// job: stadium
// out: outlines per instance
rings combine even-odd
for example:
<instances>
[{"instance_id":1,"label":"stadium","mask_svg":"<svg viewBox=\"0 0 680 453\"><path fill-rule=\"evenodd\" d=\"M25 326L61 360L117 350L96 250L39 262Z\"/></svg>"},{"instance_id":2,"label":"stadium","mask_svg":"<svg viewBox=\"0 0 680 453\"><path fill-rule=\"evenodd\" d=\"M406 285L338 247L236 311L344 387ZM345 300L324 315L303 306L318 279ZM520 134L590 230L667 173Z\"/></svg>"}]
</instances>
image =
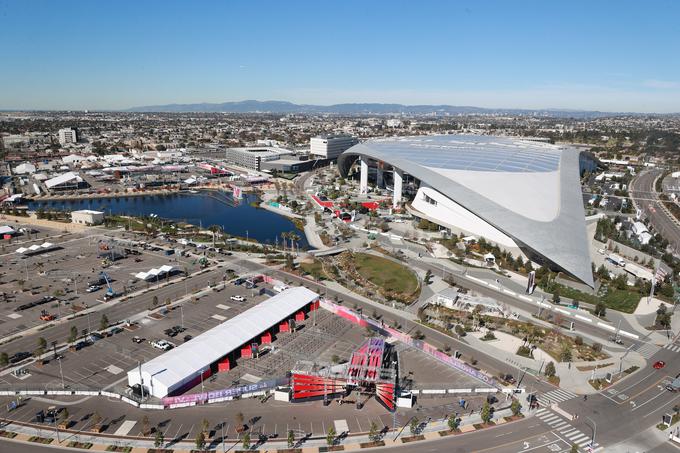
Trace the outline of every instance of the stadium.
<instances>
[{"instance_id":1,"label":"stadium","mask_svg":"<svg viewBox=\"0 0 680 453\"><path fill-rule=\"evenodd\" d=\"M406 207L415 217L429 220L450 231L482 237L508 250L519 252L532 261L556 271L561 271L592 287L593 281L580 182L582 171L595 169L598 163L591 155L575 148L539 141L509 137L458 135L407 137L370 140L347 149L338 159L338 168L343 177L359 173L361 193L367 193L369 177L379 186L393 189L393 208L400 206L404 193L413 198Z\"/></svg>"}]
</instances>

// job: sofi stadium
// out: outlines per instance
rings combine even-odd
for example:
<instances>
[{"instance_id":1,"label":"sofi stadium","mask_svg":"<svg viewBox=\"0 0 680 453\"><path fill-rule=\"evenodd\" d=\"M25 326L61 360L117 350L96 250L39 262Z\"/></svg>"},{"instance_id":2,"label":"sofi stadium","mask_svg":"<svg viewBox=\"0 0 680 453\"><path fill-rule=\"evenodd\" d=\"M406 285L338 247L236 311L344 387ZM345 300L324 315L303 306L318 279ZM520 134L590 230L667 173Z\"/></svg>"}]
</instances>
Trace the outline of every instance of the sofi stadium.
<instances>
[{"instance_id":1,"label":"sofi stadium","mask_svg":"<svg viewBox=\"0 0 680 453\"><path fill-rule=\"evenodd\" d=\"M593 281L579 175L586 169L592 170L597 164L593 157L572 147L554 145L545 142L506 137L460 135L406 137L370 140L347 149L338 159L339 172L345 177L356 172L360 172L360 192L367 193L369 178L379 187L391 187L393 191L393 207L399 206L405 193L411 200L406 206L416 217L427 219L453 232L460 232L482 237L506 249L516 249L534 262L566 273L592 287Z\"/></svg>"}]
</instances>

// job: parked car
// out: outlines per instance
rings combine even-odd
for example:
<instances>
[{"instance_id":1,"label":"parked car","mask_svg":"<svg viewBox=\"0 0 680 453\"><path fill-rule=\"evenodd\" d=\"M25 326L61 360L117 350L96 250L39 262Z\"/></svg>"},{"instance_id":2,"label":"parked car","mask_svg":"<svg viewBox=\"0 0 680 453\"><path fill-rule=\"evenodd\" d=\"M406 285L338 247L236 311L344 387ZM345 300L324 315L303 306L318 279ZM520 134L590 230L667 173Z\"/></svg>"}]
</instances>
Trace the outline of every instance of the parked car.
<instances>
[{"instance_id":1,"label":"parked car","mask_svg":"<svg viewBox=\"0 0 680 453\"><path fill-rule=\"evenodd\" d=\"M139 344L143 342L144 342L144 338L142 338L138 336L134 336L132 339L133 342Z\"/></svg>"},{"instance_id":2,"label":"parked car","mask_svg":"<svg viewBox=\"0 0 680 453\"><path fill-rule=\"evenodd\" d=\"M509 384L514 384L516 381L512 374L504 374L502 376L501 374L501 379Z\"/></svg>"},{"instance_id":3,"label":"parked car","mask_svg":"<svg viewBox=\"0 0 680 453\"><path fill-rule=\"evenodd\" d=\"M87 293L90 293L95 292L101 289L101 286L97 285L90 285L86 290Z\"/></svg>"},{"instance_id":4,"label":"parked car","mask_svg":"<svg viewBox=\"0 0 680 453\"><path fill-rule=\"evenodd\" d=\"M9 358L9 363L11 364L15 364L20 362L31 356L32 355L28 352L17 352Z\"/></svg>"},{"instance_id":5,"label":"parked car","mask_svg":"<svg viewBox=\"0 0 680 453\"><path fill-rule=\"evenodd\" d=\"M166 351L172 348L172 345L168 342L164 340L156 340L150 342L151 346L157 349L161 350Z\"/></svg>"},{"instance_id":6,"label":"parked car","mask_svg":"<svg viewBox=\"0 0 680 453\"><path fill-rule=\"evenodd\" d=\"M230 299L234 301L242 302L246 300L245 297L239 295L235 295L230 297Z\"/></svg>"}]
</instances>

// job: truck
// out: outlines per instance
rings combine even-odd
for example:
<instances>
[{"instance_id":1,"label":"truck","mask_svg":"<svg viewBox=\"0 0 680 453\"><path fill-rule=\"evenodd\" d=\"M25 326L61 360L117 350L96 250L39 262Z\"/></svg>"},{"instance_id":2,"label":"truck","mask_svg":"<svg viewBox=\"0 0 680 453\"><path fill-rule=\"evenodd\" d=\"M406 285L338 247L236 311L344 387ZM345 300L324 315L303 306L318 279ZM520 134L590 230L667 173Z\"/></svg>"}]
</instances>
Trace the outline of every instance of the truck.
<instances>
[{"instance_id":1,"label":"truck","mask_svg":"<svg viewBox=\"0 0 680 453\"><path fill-rule=\"evenodd\" d=\"M624 259L619 256L615 254L611 254L607 256L607 259L614 264L623 267L625 267L626 264Z\"/></svg>"}]
</instances>

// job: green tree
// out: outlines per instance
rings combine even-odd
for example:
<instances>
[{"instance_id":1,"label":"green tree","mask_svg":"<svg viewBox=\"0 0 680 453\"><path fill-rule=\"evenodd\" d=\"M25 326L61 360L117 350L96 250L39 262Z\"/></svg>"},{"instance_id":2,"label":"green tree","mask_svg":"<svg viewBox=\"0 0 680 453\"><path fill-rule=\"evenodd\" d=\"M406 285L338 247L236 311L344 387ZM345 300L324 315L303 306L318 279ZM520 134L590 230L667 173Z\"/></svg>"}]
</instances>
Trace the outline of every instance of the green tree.
<instances>
[{"instance_id":1,"label":"green tree","mask_svg":"<svg viewBox=\"0 0 680 453\"><path fill-rule=\"evenodd\" d=\"M158 305L159 301L158 297L155 295L154 294L152 301L153 306L156 307Z\"/></svg>"},{"instance_id":2,"label":"green tree","mask_svg":"<svg viewBox=\"0 0 680 453\"><path fill-rule=\"evenodd\" d=\"M78 334L78 330L76 326L72 326L70 329L70 333L68 338L68 342L70 343L74 343L76 341Z\"/></svg>"},{"instance_id":3,"label":"green tree","mask_svg":"<svg viewBox=\"0 0 680 453\"><path fill-rule=\"evenodd\" d=\"M47 342L45 338L41 337L39 338L38 339L38 348L44 350L45 350L47 346Z\"/></svg>"},{"instance_id":4,"label":"green tree","mask_svg":"<svg viewBox=\"0 0 680 453\"><path fill-rule=\"evenodd\" d=\"M195 439L195 443L196 449L201 450L205 449L206 441L205 436L203 432L199 431L196 435Z\"/></svg>"},{"instance_id":5,"label":"green tree","mask_svg":"<svg viewBox=\"0 0 680 453\"><path fill-rule=\"evenodd\" d=\"M0 366L4 366L8 365L9 361L9 358L7 353L6 352L2 352L1 354L0 352Z\"/></svg>"},{"instance_id":6,"label":"green tree","mask_svg":"<svg viewBox=\"0 0 680 453\"><path fill-rule=\"evenodd\" d=\"M480 412L480 416L483 422L488 424L491 420L492 416L491 407L488 402L486 400Z\"/></svg>"},{"instance_id":7,"label":"green tree","mask_svg":"<svg viewBox=\"0 0 680 453\"><path fill-rule=\"evenodd\" d=\"M456 413L453 413L449 415L447 422L447 424L450 430L454 431L458 429L459 425L459 420Z\"/></svg>"},{"instance_id":8,"label":"green tree","mask_svg":"<svg viewBox=\"0 0 680 453\"><path fill-rule=\"evenodd\" d=\"M377 424L375 422L371 422L371 423L368 436L370 441L374 442L378 441L380 437Z\"/></svg>"},{"instance_id":9,"label":"green tree","mask_svg":"<svg viewBox=\"0 0 680 453\"><path fill-rule=\"evenodd\" d=\"M428 286L431 282L432 275L432 271L429 269L428 269L424 278L424 283Z\"/></svg>"},{"instance_id":10,"label":"green tree","mask_svg":"<svg viewBox=\"0 0 680 453\"><path fill-rule=\"evenodd\" d=\"M570 453L578 453L578 446L576 444L572 444L571 448Z\"/></svg>"},{"instance_id":11,"label":"green tree","mask_svg":"<svg viewBox=\"0 0 680 453\"><path fill-rule=\"evenodd\" d=\"M293 255L289 254L286 254L285 257L285 267L287 270L291 270L291 271L295 269L295 265Z\"/></svg>"},{"instance_id":12,"label":"green tree","mask_svg":"<svg viewBox=\"0 0 680 453\"><path fill-rule=\"evenodd\" d=\"M292 448L294 446L295 442L295 435L293 430L289 430L288 432L287 441L288 448Z\"/></svg>"},{"instance_id":13,"label":"green tree","mask_svg":"<svg viewBox=\"0 0 680 453\"><path fill-rule=\"evenodd\" d=\"M157 429L155 433L154 445L156 448L160 448L164 443L164 437L163 432L159 429Z\"/></svg>"},{"instance_id":14,"label":"green tree","mask_svg":"<svg viewBox=\"0 0 680 453\"><path fill-rule=\"evenodd\" d=\"M410 422L410 426L409 426L411 434L414 435L418 433L420 422L417 417L413 417Z\"/></svg>"},{"instance_id":15,"label":"green tree","mask_svg":"<svg viewBox=\"0 0 680 453\"><path fill-rule=\"evenodd\" d=\"M594 314L600 318L605 316L606 314L606 306L603 301L598 301L596 305L594 310Z\"/></svg>"},{"instance_id":16,"label":"green tree","mask_svg":"<svg viewBox=\"0 0 680 453\"><path fill-rule=\"evenodd\" d=\"M337 435L336 431L334 427L331 427L328 431L326 436L326 440L328 445L331 446L335 443L335 440Z\"/></svg>"},{"instance_id":17,"label":"green tree","mask_svg":"<svg viewBox=\"0 0 680 453\"><path fill-rule=\"evenodd\" d=\"M248 450L250 447L250 433L246 432L243 437L242 442L243 440L242 447L243 445L243 449Z\"/></svg>"},{"instance_id":18,"label":"green tree","mask_svg":"<svg viewBox=\"0 0 680 453\"><path fill-rule=\"evenodd\" d=\"M518 399L514 398L513 399L510 407L512 412L515 416L519 415L521 412L522 407L521 404Z\"/></svg>"},{"instance_id":19,"label":"green tree","mask_svg":"<svg viewBox=\"0 0 680 453\"><path fill-rule=\"evenodd\" d=\"M571 362L572 360L572 352L571 347L567 344L565 343L562 348L561 352L560 353L560 361L563 362Z\"/></svg>"},{"instance_id":20,"label":"green tree","mask_svg":"<svg viewBox=\"0 0 680 453\"><path fill-rule=\"evenodd\" d=\"M109 327L109 320L106 314L102 314L102 316L100 320L100 330L104 330Z\"/></svg>"},{"instance_id":21,"label":"green tree","mask_svg":"<svg viewBox=\"0 0 680 453\"><path fill-rule=\"evenodd\" d=\"M556 368L555 367L554 362L550 361L546 366L544 372L545 376L550 377L551 377L555 376L556 372Z\"/></svg>"},{"instance_id":22,"label":"green tree","mask_svg":"<svg viewBox=\"0 0 680 453\"><path fill-rule=\"evenodd\" d=\"M552 296L552 302L557 305L559 305L561 301L560 292L559 288L555 288L555 289Z\"/></svg>"}]
</instances>

